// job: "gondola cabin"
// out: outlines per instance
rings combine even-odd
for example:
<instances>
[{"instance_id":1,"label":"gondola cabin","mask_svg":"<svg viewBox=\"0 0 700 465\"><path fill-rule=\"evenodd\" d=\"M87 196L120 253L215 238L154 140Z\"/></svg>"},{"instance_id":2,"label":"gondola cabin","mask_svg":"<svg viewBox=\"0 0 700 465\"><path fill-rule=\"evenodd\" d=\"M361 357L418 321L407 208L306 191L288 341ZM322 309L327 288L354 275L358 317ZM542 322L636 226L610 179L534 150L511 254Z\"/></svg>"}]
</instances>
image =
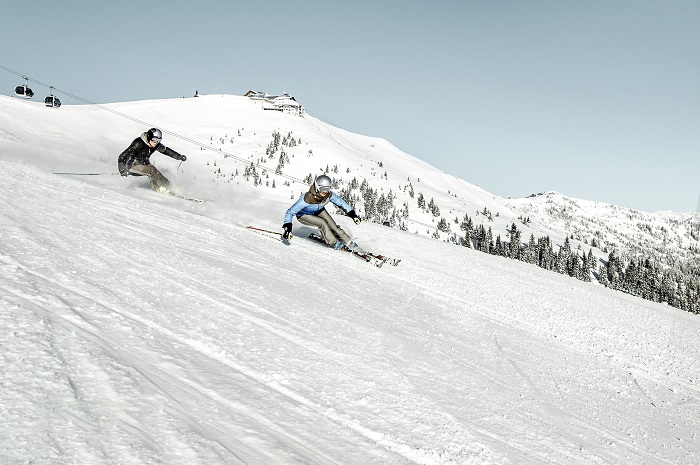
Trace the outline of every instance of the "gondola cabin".
<instances>
[{"instance_id":1,"label":"gondola cabin","mask_svg":"<svg viewBox=\"0 0 700 465\"><path fill-rule=\"evenodd\" d=\"M52 95L45 97L45 105L48 107L53 107L58 108L62 105L61 104L60 100L56 97Z\"/></svg>"},{"instance_id":2,"label":"gondola cabin","mask_svg":"<svg viewBox=\"0 0 700 465\"><path fill-rule=\"evenodd\" d=\"M19 97L30 99L33 97L34 93L27 85L18 85L15 89L15 94Z\"/></svg>"}]
</instances>

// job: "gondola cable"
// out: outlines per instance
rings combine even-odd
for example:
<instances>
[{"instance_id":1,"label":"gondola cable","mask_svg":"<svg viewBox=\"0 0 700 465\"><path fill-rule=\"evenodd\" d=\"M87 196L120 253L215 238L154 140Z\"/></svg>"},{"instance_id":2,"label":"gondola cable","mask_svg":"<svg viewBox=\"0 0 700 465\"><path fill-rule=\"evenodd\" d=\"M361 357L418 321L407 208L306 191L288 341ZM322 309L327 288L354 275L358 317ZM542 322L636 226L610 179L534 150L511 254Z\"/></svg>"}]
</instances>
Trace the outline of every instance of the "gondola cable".
<instances>
[{"instance_id":1,"label":"gondola cable","mask_svg":"<svg viewBox=\"0 0 700 465\"><path fill-rule=\"evenodd\" d=\"M231 154L220 149L215 149L210 146L172 131L160 128L160 126L147 122L120 112L100 104L88 100L68 92L34 79L29 78L24 75L2 65L0 65L0 69L2 69L13 74L23 77L27 82L31 81L86 104L91 105L119 116L148 127L159 127L161 131L174 137L203 148L224 155L225 158L231 158L236 161L243 163L247 165L252 163L250 160ZM288 175L275 173L277 175L290 181L306 185L309 184L301 179Z\"/></svg>"}]
</instances>

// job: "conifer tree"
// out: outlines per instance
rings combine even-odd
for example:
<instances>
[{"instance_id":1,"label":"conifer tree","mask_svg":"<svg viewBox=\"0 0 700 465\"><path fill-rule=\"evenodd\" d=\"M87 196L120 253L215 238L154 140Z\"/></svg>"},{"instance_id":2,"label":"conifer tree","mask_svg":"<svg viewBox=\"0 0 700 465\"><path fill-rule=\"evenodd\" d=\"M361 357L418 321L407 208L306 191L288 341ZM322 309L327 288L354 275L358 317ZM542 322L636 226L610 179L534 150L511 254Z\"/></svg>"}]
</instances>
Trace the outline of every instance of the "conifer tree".
<instances>
[{"instance_id":1,"label":"conifer tree","mask_svg":"<svg viewBox=\"0 0 700 465\"><path fill-rule=\"evenodd\" d=\"M590 248L588 256L584 253L582 257L582 262L580 274L580 279L586 282L590 282L591 280L590 276L591 270L591 259L592 255L590 252Z\"/></svg>"},{"instance_id":2,"label":"conifer tree","mask_svg":"<svg viewBox=\"0 0 700 465\"><path fill-rule=\"evenodd\" d=\"M501 238L499 233L496 238L495 244L494 251L493 250L494 255L503 256L507 256L505 248L501 242Z\"/></svg>"},{"instance_id":3,"label":"conifer tree","mask_svg":"<svg viewBox=\"0 0 700 465\"><path fill-rule=\"evenodd\" d=\"M436 203L435 203L433 198L431 196L431 199L428 205L428 210L431 212L434 217L436 217L440 216L440 210Z\"/></svg>"},{"instance_id":4,"label":"conifer tree","mask_svg":"<svg viewBox=\"0 0 700 465\"><path fill-rule=\"evenodd\" d=\"M635 260L630 260L622 278L622 290L634 295L639 295L638 269L636 265Z\"/></svg>"},{"instance_id":5,"label":"conifer tree","mask_svg":"<svg viewBox=\"0 0 700 465\"><path fill-rule=\"evenodd\" d=\"M622 264L620 258L619 258L615 249L613 249L610 253L608 257L607 268L607 279L611 288L618 289L621 285L623 277L623 273Z\"/></svg>"},{"instance_id":6,"label":"conifer tree","mask_svg":"<svg viewBox=\"0 0 700 465\"><path fill-rule=\"evenodd\" d=\"M522 250L522 246L520 240L520 232L513 221L510 231L510 237L509 256L514 259L519 260L521 259Z\"/></svg>"},{"instance_id":7,"label":"conifer tree","mask_svg":"<svg viewBox=\"0 0 700 465\"><path fill-rule=\"evenodd\" d=\"M610 284L608 278L608 272L606 264L600 263L598 272L598 276L599 276L598 280L600 284L608 288Z\"/></svg>"},{"instance_id":8,"label":"conifer tree","mask_svg":"<svg viewBox=\"0 0 700 465\"><path fill-rule=\"evenodd\" d=\"M463 243L464 246L468 248L472 248L472 227L470 223L465 229L465 235Z\"/></svg>"},{"instance_id":9,"label":"conifer tree","mask_svg":"<svg viewBox=\"0 0 700 465\"><path fill-rule=\"evenodd\" d=\"M537 245L535 241L534 234L531 233L526 252L524 259L527 263L533 264L537 264L538 254Z\"/></svg>"},{"instance_id":10,"label":"conifer tree","mask_svg":"<svg viewBox=\"0 0 700 465\"><path fill-rule=\"evenodd\" d=\"M581 274L580 259L578 253L570 255L569 269L568 272L569 276L574 277L581 280Z\"/></svg>"},{"instance_id":11,"label":"conifer tree","mask_svg":"<svg viewBox=\"0 0 700 465\"><path fill-rule=\"evenodd\" d=\"M474 242L475 249L479 251L484 252L484 247L483 245L485 241L486 237L486 233L482 223L475 228L474 236L475 244Z\"/></svg>"}]
</instances>

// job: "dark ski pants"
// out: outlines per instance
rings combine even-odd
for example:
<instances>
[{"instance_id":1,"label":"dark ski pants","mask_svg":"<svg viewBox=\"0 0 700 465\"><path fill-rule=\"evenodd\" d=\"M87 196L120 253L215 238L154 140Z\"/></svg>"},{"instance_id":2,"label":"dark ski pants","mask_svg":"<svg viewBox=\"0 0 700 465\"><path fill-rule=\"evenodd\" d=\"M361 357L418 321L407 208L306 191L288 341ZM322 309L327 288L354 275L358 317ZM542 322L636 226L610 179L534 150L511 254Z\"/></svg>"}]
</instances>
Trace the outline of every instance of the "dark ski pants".
<instances>
[{"instance_id":1,"label":"dark ski pants","mask_svg":"<svg viewBox=\"0 0 700 465\"><path fill-rule=\"evenodd\" d=\"M128 172L139 175L145 175L149 177L151 184L151 189L157 191L161 189L161 188L168 189L170 185L169 180L164 176L152 165L146 165L134 164Z\"/></svg>"},{"instance_id":2,"label":"dark ski pants","mask_svg":"<svg viewBox=\"0 0 700 465\"><path fill-rule=\"evenodd\" d=\"M343 241L346 245L350 243L351 239L335 222L327 211L324 209L314 215L305 215L297 218L299 222L305 225L315 227L319 229L326 243L332 246L339 240Z\"/></svg>"}]
</instances>

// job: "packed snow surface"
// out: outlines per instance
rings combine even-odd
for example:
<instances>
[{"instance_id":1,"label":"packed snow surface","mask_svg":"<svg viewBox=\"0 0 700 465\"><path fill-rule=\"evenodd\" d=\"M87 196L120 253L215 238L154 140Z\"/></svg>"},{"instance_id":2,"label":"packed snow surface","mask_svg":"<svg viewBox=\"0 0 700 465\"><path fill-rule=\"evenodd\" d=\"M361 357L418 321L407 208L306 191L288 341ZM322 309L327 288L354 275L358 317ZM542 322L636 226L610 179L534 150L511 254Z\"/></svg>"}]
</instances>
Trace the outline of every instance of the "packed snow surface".
<instances>
[{"instance_id":1,"label":"packed snow surface","mask_svg":"<svg viewBox=\"0 0 700 465\"><path fill-rule=\"evenodd\" d=\"M0 463L7 464L472 464L700 464L700 318L691 314L517 262L374 224L356 224L334 211L338 223L366 249L403 259L398 267L376 268L348 254L328 249L303 238L314 231L294 222L295 238L286 246L276 235L252 232L245 224L279 231L284 212L293 201L288 188L277 196L243 181L212 188L204 155L163 141L190 158L183 166L158 154L153 162L191 195L213 199L201 205L150 191L145 178L57 175L52 172L114 172L118 153L144 129L93 109L65 106L46 117L41 106L0 98L0 367ZM172 126L217 124L226 114L187 111L171 117ZM160 119L158 101L114 105L122 112ZM258 109L245 115L262 129L270 115ZM359 138L318 122L337 141ZM402 168L416 179L422 175L423 163L415 161Z\"/></svg>"}]
</instances>

